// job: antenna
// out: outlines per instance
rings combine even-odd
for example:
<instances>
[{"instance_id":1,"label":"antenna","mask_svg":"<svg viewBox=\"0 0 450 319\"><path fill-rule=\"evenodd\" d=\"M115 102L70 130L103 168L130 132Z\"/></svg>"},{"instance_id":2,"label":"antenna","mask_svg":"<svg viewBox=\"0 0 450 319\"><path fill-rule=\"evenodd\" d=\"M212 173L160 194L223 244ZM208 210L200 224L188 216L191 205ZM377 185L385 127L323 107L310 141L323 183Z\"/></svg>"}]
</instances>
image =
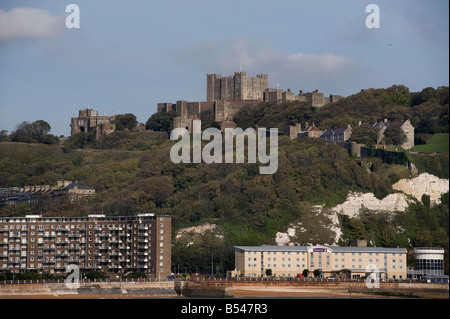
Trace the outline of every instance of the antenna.
<instances>
[{"instance_id":1,"label":"antenna","mask_svg":"<svg viewBox=\"0 0 450 319\"><path fill-rule=\"evenodd\" d=\"M242 63L240 61L240 72L242 72Z\"/></svg>"}]
</instances>

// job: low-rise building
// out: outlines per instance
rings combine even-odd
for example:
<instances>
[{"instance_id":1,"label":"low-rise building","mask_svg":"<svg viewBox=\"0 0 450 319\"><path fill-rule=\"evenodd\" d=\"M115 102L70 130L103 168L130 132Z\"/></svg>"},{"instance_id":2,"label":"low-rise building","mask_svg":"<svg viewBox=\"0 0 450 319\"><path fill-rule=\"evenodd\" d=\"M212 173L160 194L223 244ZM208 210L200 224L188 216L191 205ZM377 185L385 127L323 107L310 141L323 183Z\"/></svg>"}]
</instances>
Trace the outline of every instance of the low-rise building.
<instances>
[{"instance_id":1,"label":"low-rise building","mask_svg":"<svg viewBox=\"0 0 450 319\"><path fill-rule=\"evenodd\" d=\"M328 142L346 142L350 139L352 131L352 129L350 125L346 126L348 127L333 129L327 129L321 134L320 138Z\"/></svg>"},{"instance_id":2,"label":"low-rise building","mask_svg":"<svg viewBox=\"0 0 450 319\"><path fill-rule=\"evenodd\" d=\"M449 276L444 274L444 254L445 252L443 248L435 247L417 247L412 250L412 254L414 255L414 267L408 269L407 273L407 277L413 279L426 279L432 281L448 282Z\"/></svg>"},{"instance_id":3,"label":"low-rise building","mask_svg":"<svg viewBox=\"0 0 450 319\"><path fill-rule=\"evenodd\" d=\"M298 277L306 269L312 277L315 270L319 271L323 277L329 277L353 279L358 279L366 276L374 270L379 271L381 279L407 279L406 255L408 251L404 248L359 247L321 246L235 246L235 272L244 276L255 277L266 276L266 270L270 268L272 276L281 277Z\"/></svg>"},{"instance_id":4,"label":"low-rise building","mask_svg":"<svg viewBox=\"0 0 450 319\"><path fill-rule=\"evenodd\" d=\"M320 137L323 132L322 130L317 127L316 127L314 123L310 126L308 122L306 122L304 127L302 127L301 123L297 123L294 125L289 125L285 126L284 130L284 134L292 139L303 138L307 137L310 138L320 138Z\"/></svg>"},{"instance_id":5,"label":"low-rise building","mask_svg":"<svg viewBox=\"0 0 450 319\"><path fill-rule=\"evenodd\" d=\"M78 184L77 182L65 181L58 181L56 185L53 186L49 185L36 185L20 187L0 188L0 206L11 205L22 203L36 203L41 197L45 196L53 198L67 195L70 200L78 200L85 196L91 195L95 194L95 188L86 185Z\"/></svg>"},{"instance_id":6,"label":"low-rise building","mask_svg":"<svg viewBox=\"0 0 450 319\"><path fill-rule=\"evenodd\" d=\"M413 147L414 147L414 135L415 129L410 122L410 120L400 121L401 128L405 134L406 135L406 139L404 143L400 146L404 149L409 149ZM393 123L394 122L391 122L386 119L383 119L385 120L372 124L372 126L377 128L378 130L377 144L379 144L383 143L384 137L384 133L387 127Z\"/></svg>"},{"instance_id":7,"label":"low-rise building","mask_svg":"<svg viewBox=\"0 0 450 319\"><path fill-rule=\"evenodd\" d=\"M156 216L152 214L142 214L136 216L108 217L101 215L90 215L86 217L43 217L39 215L28 215L24 217L0 217L0 271L22 272L27 271L53 273L65 273L68 266L75 263L81 271L94 270L111 273L143 272L152 277L165 278L171 273L171 216Z\"/></svg>"}]
</instances>

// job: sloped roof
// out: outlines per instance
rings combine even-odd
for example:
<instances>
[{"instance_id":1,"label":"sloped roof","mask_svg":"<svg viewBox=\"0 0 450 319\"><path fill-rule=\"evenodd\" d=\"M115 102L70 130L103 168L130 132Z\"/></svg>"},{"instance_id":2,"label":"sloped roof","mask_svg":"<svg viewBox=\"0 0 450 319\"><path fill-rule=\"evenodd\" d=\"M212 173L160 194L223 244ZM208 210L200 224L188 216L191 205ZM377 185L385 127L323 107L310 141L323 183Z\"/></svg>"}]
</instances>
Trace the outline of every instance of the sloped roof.
<instances>
[{"instance_id":1,"label":"sloped roof","mask_svg":"<svg viewBox=\"0 0 450 319\"><path fill-rule=\"evenodd\" d=\"M74 189L76 187L79 189L93 189L91 190L95 189L89 186L83 185L76 183L72 183L67 186L61 189L64 189L62 190Z\"/></svg>"},{"instance_id":2,"label":"sloped roof","mask_svg":"<svg viewBox=\"0 0 450 319\"><path fill-rule=\"evenodd\" d=\"M346 127L344 128L332 129L328 129L323 132L322 135L323 136L335 135L339 135L344 134L344 132L350 127Z\"/></svg>"}]
</instances>

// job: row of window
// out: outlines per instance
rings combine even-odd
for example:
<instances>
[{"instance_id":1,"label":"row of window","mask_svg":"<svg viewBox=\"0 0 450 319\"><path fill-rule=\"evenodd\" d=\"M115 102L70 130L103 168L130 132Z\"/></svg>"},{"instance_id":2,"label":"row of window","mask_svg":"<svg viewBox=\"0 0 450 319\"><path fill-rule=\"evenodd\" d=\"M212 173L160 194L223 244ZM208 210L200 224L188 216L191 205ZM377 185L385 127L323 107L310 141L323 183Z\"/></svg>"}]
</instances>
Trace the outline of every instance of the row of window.
<instances>
[{"instance_id":1,"label":"row of window","mask_svg":"<svg viewBox=\"0 0 450 319\"><path fill-rule=\"evenodd\" d=\"M29 267L30 268L34 269L35 268L41 269L45 267L46 266L41 263L31 263ZM50 267L53 268L60 269L68 267L68 263L56 263L56 267L52 266ZM148 268L152 264L142 265L135 262L132 265L132 267L143 268ZM7 264L2 264L2 269L8 269L12 266ZM108 268L112 268L117 267L118 269L120 265L114 264L112 264L107 266ZM26 264L22 263L21 265L20 263L20 268L24 269L28 268ZM87 263L87 268L91 268L93 267L93 263ZM81 263L80 266L82 268L86 268L86 263ZM97 268L101 267L99 263L96 263L95 266ZM160 262L159 265L161 267L164 265L163 262Z\"/></svg>"},{"instance_id":2,"label":"row of window","mask_svg":"<svg viewBox=\"0 0 450 319\"><path fill-rule=\"evenodd\" d=\"M353 269L365 269L365 266L361 265L351 265L352 270ZM342 269L348 268L348 266L346 266L342 264L343 265L335 265L334 268L337 269L341 268ZM295 267L298 268L304 269L306 268L305 264L296 264ZM403 269L403 265L399 265L398 268L397 267L396 265L391 265L391 269L399 269ZM248 264L247 266L249 269L252 268L256 268L258 264ZM291 268L291 264L281 264L282 269L283 268ZM267 264L268 269L277 267L277 264ZM326 268L330 268L328 264ZM321 268L320 265L319 268Z\"/></svg>"},{"instance_id":3,"label":"row of window","mask_svg":"<svg viewBox=\"0 0 450 319\"><path fill-rule=\"evenodd\" d=\"M369 258L368 261L371 262L379 262L379 259L375 259ZM272 257L268 257L267 260L268 261L275 261L277 260L276 257L270 258ZM252 257L248 257L247 260L250 261L252 260ZM257 257L253 257L253 261L257 261ZM395 263L396 261L396 259L392 259L391 262ZM340 261L336 257L334 261L336 262ZM285 261L285 257L281 258L281 261ZM401 262L404 260L400 259L398 261L399 263L403 263ZM362 262L362 260L360 257L357 261ZM353 257L351 261L354 262L356 261ZM287 258L287 261L291 261L291 258ZM296 261L300 261L300 258L296 258ZM341 261L344 262L345 260L346 259L342 258ZM305 261L305 257L304 259L303 257L301 261ZM319 260L319 264L321 260L321 258L320 257ZM327 261L329 261L329 259L327 256ZM313 262L313 260L310 261Z\"/></svg>"},{"instance_id":4,"label":"row of window","mask_svg":"<svg viewBox=\"0 0 450 319\"><path fill-rule=\"evenodd\" d=\"M300 254L305 256L306 252L283 252L285 251L280 252L272 251L274 252L269 251L265 252L249 251L245 253L250 255L252 254L257 255L265 253L267 253L267 255L275 255L279 254L283 255L287 254L288 255L300 255ZM366 255L371 256L376 255L374 256L384 255L386 258L388 255L388 253L368 252L364 253L360 252L352 252L351 255L353 256L357 255L362 256L362 254L368 254ZM322 256L322 252L310 252L311 256L315 255ZM333 254L336 256L340 255L344 257L346 253L342 252L341 253L335 252ZM396 255L400 256L403 254L399 253L390 253L391 256L396 256ZM323 252L323 254L330 255L331 253L329 252Z\"/></svg>"}]
</instances>

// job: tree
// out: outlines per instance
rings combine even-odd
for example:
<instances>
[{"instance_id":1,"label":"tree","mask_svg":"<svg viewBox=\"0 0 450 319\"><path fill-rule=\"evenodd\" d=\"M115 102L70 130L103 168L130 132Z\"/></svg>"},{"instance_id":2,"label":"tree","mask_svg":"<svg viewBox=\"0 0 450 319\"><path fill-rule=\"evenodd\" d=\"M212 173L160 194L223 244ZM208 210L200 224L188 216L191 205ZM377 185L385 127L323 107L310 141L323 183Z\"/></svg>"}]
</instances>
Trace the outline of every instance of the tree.
<instances>
[{"instance_id":1,"label":"tree","mask_svg":"<svg viewBox=\"0 0 450 319\"><path fill-rule=\"evenodd\" d=\"M200 115L201 125L201 129L204 130L208 128L213 127L220 129L220 125L219 123L215 121L214 114L212 110L205 110L207 111L203 111Z\"/></svg>"},{"instance_id":2,"label":"tree","mask_svg":"<svg viewBox=\"0 0 450 319\"><path fill-rule=\"evenodd\" d=\"M147 120L145 128L148 130L159 131L168 131L172 130L173 126L173 117L175 116L174 112L164 113L166 112L159 112L155 113Z\"/></svg>"},{"instance_id":3,"label":"tree","mask_svg":"<svg viewBox=\"0 0 450 319\"><path fill-rule=\"evenodd\" d=\"M32 135L36 137L36 139L40 142L42 142L43 138L50 132L51 128L50 124L45 121L41 120L37 120L31 124L31 131Z\"/></svg>"},{"instance_id":4,"label":"tree","mask_svg":"<svg viewBox=\"0 0 450 319\"><path fill-rule=\"evenodd\" d=\"M272 269L267 269L265 270L265 274L267 277L271 277L272 275Z\"/></svg>"},{"instance_id":5,"label":"tree","mask_svg":"<svg viewBox=\"0 0 450 319\"><path fill-rule=\"evenodd\" d=\"M385 144L390 145L401 145L406 141L407 137L402 128L401 127L401 123L399 122L394 122L389 125L386 129L384 133L384 138Z\"/></svg>"},{"instance_id":6,"label":"tree","mask_svg":"<svg viewBox=\"0 0 450 319\"><path fill-rule=\"evenodd\" d=\"M428 208L430 208L430 196L426 194L423 194L421 198L421 200L424 206Z\"/></svg>"},{"instance_id":7,"label":"tree","mask_svg":"<svg viewBox=\"0 0 450 319\"><path fill-rule=\"evenodd\" d=\"M8 131L6 130L1 130L0 133L0 142L8 141L9 139L8 135Z\"/></svg>"},{"instance_id":8,"label":"tree","mask_svg":"<svg viewBox=\"0 0 450 319\"><path fill-rule=\"evenodd\" d=\"M307 278L309 273L309 270L308 269L304 269L302 272L303 277Z\"/></svg>"},{"instance_id":9,"label":"tree","mask_svg":"<svg viewBox=\"0 0 450 319\"><path fill-rule=\"evenodd\" d=\"M362 123L362 124L353 128L352 127L352 132L351 137L352 141L365 144L369 146L375 144L377 140L378 132L377 128L372 126L367 123Z\"/></svg>"},{"instance_id":10,"label":"tree","mask_svg":"<svg viewBox=\"0 0 450 319\"><path fill-rule=\"evenodd\" d=\"M117 115L115 120L112 122L115 123L118 129L125 128L129 130L133 130L137 125L137 120L136 116L130 113L125 113L127 114L121 114Z\"/></svg>"},{"instance_id":11,"label":"tree","mask_svg":"<svg viewBox=\"0 0 450 319\"><path fill-rule=\"evenodd\" d=\"M37 143L54 144L58 143L59 139L55 136L49 134L51 128L50 124L45 121L41 120L36 121L31 123L25 121L21 123L17 126L16 130L12 132L10 136L10 140L14 142Z\"/></svg>"}]
</instances>

